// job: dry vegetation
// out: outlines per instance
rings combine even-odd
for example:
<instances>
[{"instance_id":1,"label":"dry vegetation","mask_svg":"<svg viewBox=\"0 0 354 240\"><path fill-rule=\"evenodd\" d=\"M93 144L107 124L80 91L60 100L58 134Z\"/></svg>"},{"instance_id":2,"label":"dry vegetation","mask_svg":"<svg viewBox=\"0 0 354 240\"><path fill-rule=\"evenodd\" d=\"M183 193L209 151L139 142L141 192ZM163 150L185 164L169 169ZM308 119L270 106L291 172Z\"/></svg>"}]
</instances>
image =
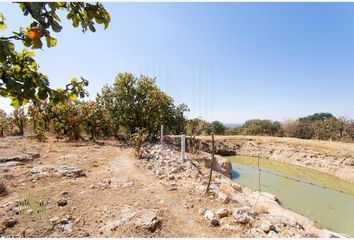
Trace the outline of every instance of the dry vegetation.
<instances>
[{"instance_id":1,"label":"dry vegetation","mask_svg":"<svg viewBox=\"0 0 354 240\"><path fill-rule=\"evenodd\" d=\"M250 140L256 142L266 143L273 144L282 144L284 143L292 146L297 149L302 150L306 149L333 156L344 157L354 157L354 143L349 143L333 141L315 140L308 140L302 139L281 137L259 136L245 136L239 135L237 136L216 136L215 139L218 140L224 140L228 139L235 140L239 139L242 140ZM209 140L211 136L198 136L198 138L203 139Z\"/></svg>"}]
</instances>

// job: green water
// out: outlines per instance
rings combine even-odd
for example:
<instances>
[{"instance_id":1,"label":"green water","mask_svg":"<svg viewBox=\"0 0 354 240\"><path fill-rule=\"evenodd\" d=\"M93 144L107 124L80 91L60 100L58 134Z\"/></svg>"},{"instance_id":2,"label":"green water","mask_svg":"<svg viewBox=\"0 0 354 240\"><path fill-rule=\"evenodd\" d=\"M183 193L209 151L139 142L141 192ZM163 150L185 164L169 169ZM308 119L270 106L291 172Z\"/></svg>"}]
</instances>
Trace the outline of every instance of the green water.
<instances>
[{"instance_id":1,"label":"green water","mask_svg":"<svg viewBox=\"0 0 354 240\"><path fill-rule=\"evenodd\" d=\"M329 175L305 168L278 162L266 159L260 159L261 177L261 191L274 194L280 201L282 206L307 217L318 223L319 225L337 232L349 235L354 237L354 185L346 183ZM258 190L258 169L254 167L259 163L257 158L238 156L234 156L229 158L232 162L233 168L232 176L234 181L253 189ZM328 188L332 186L335 190Z\"/></svg>"}]
</instances>

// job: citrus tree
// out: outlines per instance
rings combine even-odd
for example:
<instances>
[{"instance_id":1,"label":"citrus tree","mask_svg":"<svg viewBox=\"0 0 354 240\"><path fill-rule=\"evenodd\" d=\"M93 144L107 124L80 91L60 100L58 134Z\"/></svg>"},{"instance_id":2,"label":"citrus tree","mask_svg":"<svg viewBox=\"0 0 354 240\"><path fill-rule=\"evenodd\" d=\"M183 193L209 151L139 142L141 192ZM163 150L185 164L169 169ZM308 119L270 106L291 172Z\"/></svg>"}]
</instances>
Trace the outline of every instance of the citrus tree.
<instances>
[{"instance_id":1,"label":"citrus tree","mask_svg":"<svg viewBox=\"0 0 354 240\"><path fill-rule=\"evenodd\" d=\"M88 81L82 78L79 82L75 77L64 88L54 89L50 88L48 77L44 74L39 72L37 63L34 58L34 52L28 49L42 49L44 42L48 48L56 46L57 42L56 38L52 37L51 32L59 33L62 30L61 19L58 14L59 11L65 12L67 20L70 20L75 28L80 27L84 33L88 30L96 32L95 24L102 24L106 29L111 19L110 15L100 3L95 4L80 2L22 2L17 3L25 16L30 16L32 21L27 27L20 27L18 31L9 36L0 36L0 60L1 64L0 73L0 96L10 98L12 106L17 107L24 105L29 101L42 101L48 99L54 102L58 102L69 97L76 98L85 95L84 87L88 85ZM6 17L0 12L0 30L6 29ZM20 50L15 50L15 41L22 43L24 49Z\"/></svg>"}]
</instances>

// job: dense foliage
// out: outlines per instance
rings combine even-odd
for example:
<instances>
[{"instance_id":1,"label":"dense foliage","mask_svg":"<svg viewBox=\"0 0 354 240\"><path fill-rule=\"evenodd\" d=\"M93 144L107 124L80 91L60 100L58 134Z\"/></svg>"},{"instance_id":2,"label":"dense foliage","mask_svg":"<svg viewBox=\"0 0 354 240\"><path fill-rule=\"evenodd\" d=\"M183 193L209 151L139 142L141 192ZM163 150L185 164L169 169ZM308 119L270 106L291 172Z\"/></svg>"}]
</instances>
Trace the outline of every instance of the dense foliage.
<instances>
[{"instance_id":1,"label":"dense foliage","mask_svg":"<svg viewBox=\"0 0 354 240\"><path fill-rule=\"evenodd\" d=\"M70 97L74 98L85 96L84 86L87 86L88 81L82 78L80 82L74 77L70 83L66 85L65 89L50 89L48 77L38 71L38 66L34 58L34 52L27 49L42 49L44 40L48 48L53 47L57 44L57 39L51 36L51 32L59 33L62 29L61 22L58 11L66 12L66 18L71 21L75 28L80 26L83 32L89 30L93 32L96 31L95 24L103 24L106 29L110 21L110 16L101 3L97 3L93 4L80 2L19 2L18 5L25 16L30 16L31 22L26 28L20 27L18 31L9 36L0 36L0 60L1 64L0 73L0 96L10 98L14 107L18 107L24 105L30 101L35 102L41 102L48 99L53 102L58 102ZM6 17L0 12L0 30L6 29ZM18 51L15 48L15 43L20 43L24 48Z\"/></svg>"},{"instance_id":2,"label":"dense foliage","mask_svg":"<svg viewBox=\"0 0 354 240\"><path fill-rule=\"evenodd\" d=\"M147 139L151 139L157 136L161 125L164 125L165 134L179 134L183 132L185 121L184 113L188 110L187 106L183 104L176 107L172 98L162 91L156 86L155 79L145 76L136 77L130 73L119 73L113 86L105 86L97 97L97 102L101 105L107 107L109 120L115 133L122 128L129 135L134 134L140 129L145 129Z\"/></svg>"},{"instance_id":3,"label":"dense foliage","mask_svg":"<svg viewBox=\"0 0 354 240\"><path fill-rule=\"evenodd\" d=\"M155 79L146 76L136 77L130 73L119 73L113 86L105 86L97 96L95 101L82 101L69 98L57 103L50 102L32 103L28 107L15 109L13 116L9 118L4 111L0 111L0 136L3 135L8 122L12 122L16 131L7 134L14 134L23 135L26 125L32 130L33 136L38 140L45 141L45 132L50 131L60 136L68 137L69 140L74 141L82 139L86 137L93 140L105 137L121 137L124 139L129 139L133 136L132 140L141 143L142 136L144 136L144 141L156 139L159 133L161 125L164 125L164 134L183 134L187 121L184 114L189 110L185 104L175 106L173 99L156 86Z\"/></svg>"}]
</instances>

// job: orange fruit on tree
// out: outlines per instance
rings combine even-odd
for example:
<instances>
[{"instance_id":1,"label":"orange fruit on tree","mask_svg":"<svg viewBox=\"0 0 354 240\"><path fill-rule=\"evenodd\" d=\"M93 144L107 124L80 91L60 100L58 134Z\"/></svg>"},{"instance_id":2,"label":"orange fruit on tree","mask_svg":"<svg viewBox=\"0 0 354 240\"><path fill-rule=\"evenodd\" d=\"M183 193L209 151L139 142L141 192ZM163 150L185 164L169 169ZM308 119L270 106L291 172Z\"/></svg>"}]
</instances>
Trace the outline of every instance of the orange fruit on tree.
<instances>
[{"instance_id":1,"label":"orange fruit on tree","mask_svg":"<svg viewBox=\"0 0 354 240\"><path fill-rule=\"evenodd\" d=\"M27 31L27 34L28 38L32 39L30 40L34 40L38 39L42 36L42 32L41 28L35 27L32 28Z\"/></svg>"}]
</instances>

